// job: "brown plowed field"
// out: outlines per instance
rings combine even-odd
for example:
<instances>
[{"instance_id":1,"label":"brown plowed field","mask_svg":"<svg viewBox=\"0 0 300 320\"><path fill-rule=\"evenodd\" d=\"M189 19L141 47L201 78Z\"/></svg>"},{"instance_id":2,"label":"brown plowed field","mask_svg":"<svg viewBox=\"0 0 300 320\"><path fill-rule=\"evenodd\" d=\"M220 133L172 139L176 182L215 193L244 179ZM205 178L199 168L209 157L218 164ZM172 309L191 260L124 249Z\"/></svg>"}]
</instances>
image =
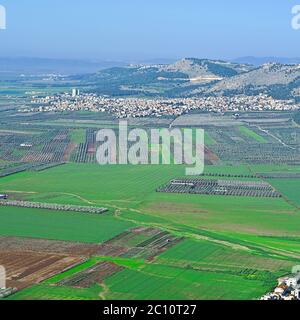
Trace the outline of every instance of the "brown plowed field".
<instances>
[{"instance_id":1,"label":"brown plowed field","mask_svg":"<svg viewBox=\"0 0 300 320\"><path fill-rule=\"evenodd\" d=\"M205 159L212 162L213 163L219 160L218 156L209 149L210 148L205 147Z\"/></svg>"},{"instance_id":2,"label":"brown plowed field","mask_svg":"<svg viewBox=\"0 0 300 320\"><path fill-rule=\"evenodd\" d=\"M29 238L7 237L0 237L0 252L4 250L11 251L18 251L22 252L25 251L30 252L47 253L59 255L84 256L89 256L93 255L98 251L101 246L97 244L80 243L74 242L62 241L39 239Z\"/></svg>"},{"instance_id":3,"label":"brown plowed field","mask_svg":"<svg viewBox=\"0 0 300 320\"><path fill-rule=\"evenodd\" d=\"M153 228L139 227L125 232L102 244L93 244L42 239L10 237L0 237L0 264L6 268L7 274L7 287L13 287L19 290L38 283L55 275L63 272L83 262L91 256L97 256L134 257L148 260L152 260L164 251L178 243L181 239L165 231ZM74 287L86 288L96 283L100 283L107 278L122 270L123 268L111 262L99 262L93 266L74 275L60 282L59 284Z\"/></svg>"},{"instance_id":4,"label":"brown plowed field","mask_svg":"<svg viewBox=\"0 0 300 320\"><path fill-rule=\"evenodd\" d=\"M84 258L49 254L32 252L10 251L4 251L0 250L0 265L2 265L6 268L7 287L14 287L19 290L42 281L66 270L84 261Z\"/></svg>"}]
</instances>

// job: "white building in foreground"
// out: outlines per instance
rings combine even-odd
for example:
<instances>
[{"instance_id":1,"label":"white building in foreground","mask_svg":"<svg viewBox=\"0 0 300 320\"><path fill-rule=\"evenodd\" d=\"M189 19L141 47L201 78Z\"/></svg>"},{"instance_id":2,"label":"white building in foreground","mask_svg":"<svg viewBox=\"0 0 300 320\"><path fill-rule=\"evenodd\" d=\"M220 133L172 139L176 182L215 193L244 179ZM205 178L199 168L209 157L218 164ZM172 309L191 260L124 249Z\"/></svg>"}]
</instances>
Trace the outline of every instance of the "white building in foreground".
<instances>
[{"instance_id":1,"label":"white building in foreground","mask_svg":"<svg viewBox=\"0 0 300 320\"><path fill-rule=\"evenodd\" d=\"M278 285L274 290L272 293L269 293L265 295L260 299L263 300L300 300L300 273L299 273L289 277L278 278Z\"/></svg>"}]
</instances>

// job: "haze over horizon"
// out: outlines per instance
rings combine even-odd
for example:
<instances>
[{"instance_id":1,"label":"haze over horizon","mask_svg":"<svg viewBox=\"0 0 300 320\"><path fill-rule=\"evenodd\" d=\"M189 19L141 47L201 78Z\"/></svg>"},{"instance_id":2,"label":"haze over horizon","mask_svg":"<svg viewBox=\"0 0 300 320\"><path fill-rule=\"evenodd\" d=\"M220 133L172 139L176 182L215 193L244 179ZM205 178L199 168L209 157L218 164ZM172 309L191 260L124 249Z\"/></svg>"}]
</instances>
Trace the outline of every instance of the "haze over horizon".
<instances>
[{"instance_id":1,"label":"haze over horizon","mask_svg":"<svg viewBox=\"0 0 300 320\"><path fill-rule=\"evenodd\" d=\"M20 3L15 0L0 0L7 10L7 29L0 32L1 57L30 57L107 60L138 61L157 59L170 59L174 60L186 57L206 58L232 60L239 57L251 56L260 57L272 56L293 58L299 56L299 45L300 31L293 30L291 26L291 9L298 1L288 1L274 5L274 1L269 0L261 1L256 0L246 3L236 0L214 0L209 3L192 0L188 4L175 0L167 0L162 3L157 0L146 3L134 0L124 2L120 0L102 1L91 0L87 3L81 0L74 2L67 0L63 2L56 0L39 2L28 0L24 3Z\"/></svg>"}]
</instances>

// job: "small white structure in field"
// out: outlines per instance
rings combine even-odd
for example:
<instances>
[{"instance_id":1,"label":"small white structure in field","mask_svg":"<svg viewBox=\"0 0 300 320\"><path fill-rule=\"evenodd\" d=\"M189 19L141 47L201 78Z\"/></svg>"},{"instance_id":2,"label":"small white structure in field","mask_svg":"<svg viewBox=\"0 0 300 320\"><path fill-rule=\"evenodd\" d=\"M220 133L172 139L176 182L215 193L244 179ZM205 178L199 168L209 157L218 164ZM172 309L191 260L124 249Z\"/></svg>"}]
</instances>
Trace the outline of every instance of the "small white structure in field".
<instances>
[{"instance_id":1,"label":"small white structure in field","mask_svg":"<svg viewBox=\"0 0 300 320\"><path fill-rule=\"evenodd\" d=\"M19 147L31 148L32 146L32 144L29 144L23 143L19 145L21 146Z\"/></svg>"}]
</instances>

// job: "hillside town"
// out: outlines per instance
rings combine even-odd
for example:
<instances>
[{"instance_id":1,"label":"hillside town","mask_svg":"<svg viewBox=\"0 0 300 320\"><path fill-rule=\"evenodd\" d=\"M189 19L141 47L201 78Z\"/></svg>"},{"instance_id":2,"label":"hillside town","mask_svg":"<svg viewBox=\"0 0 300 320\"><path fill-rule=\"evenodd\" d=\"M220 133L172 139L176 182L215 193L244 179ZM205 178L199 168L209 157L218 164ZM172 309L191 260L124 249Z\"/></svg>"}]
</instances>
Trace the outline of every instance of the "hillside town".
<instances>
[{"instance_id":1,"label":"hillside town","mask_svg":"<svg viewBox=\"0 0 300 320\"><path fill-rule=\"evenodd\" d=\"M260 299L263 300L300 300L300 273L299 273L289 277L278 278L278 285L274 290L274 291L265 295Z\"/></svg>"},{"instance_id":2,"label":"hillside town","mask_svg":"<svg viewBox=\"0 0 300 320\"><path fill-rule=\"evenodd\" d=\"M18 111L23 113L42 112L84 111L99 112L106 112L114 115L118 118L129 118L173 116L179 116L190 112L196 110L221 113L231 111L231 112L252 111L275 111L296 110L299 106L295 104L293 100L277 100L263 94L255 96L248 96L240 95L232 97L210 97L192 98L154 99L130 98L124 98L110 97L87 93L80 93L78 89L73 89L71 93L66 93L43 97L35 96L32 99L30 105L22 108Z\"/></svg>"}]
</instances>

